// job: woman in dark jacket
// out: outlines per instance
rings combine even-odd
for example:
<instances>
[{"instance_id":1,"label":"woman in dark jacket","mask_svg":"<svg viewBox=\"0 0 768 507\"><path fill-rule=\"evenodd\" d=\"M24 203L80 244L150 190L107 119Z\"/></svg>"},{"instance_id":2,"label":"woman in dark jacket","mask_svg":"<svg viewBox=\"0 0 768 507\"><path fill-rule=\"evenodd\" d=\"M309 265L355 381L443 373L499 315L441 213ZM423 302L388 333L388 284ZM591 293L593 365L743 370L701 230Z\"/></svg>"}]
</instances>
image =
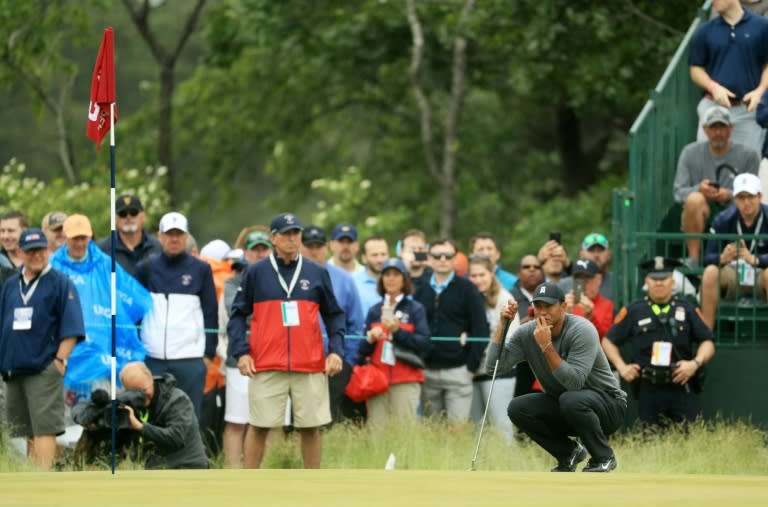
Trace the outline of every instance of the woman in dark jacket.
<instances>
[{"instance_id":1,"label":"woman in dark jacket","mask_svg":"<svg viewBox=\"0 0 768 507\"><path fill-rule=\"evenodd\" d=\"M370 308L366 321L367 341L362 341L360 347L361 356L369 358L371 363L383 372L389 380L388 392L367 399L368 422L373 425L380 424L391 418L415 417L420 397L421 385L424 380L422 357L430 351L430 332L424 307L410 296L413 289L406 267L400 259L393 258L385 261L377 287L378 293L383 296L383 301Z\"/></svg>"}]
</instances>

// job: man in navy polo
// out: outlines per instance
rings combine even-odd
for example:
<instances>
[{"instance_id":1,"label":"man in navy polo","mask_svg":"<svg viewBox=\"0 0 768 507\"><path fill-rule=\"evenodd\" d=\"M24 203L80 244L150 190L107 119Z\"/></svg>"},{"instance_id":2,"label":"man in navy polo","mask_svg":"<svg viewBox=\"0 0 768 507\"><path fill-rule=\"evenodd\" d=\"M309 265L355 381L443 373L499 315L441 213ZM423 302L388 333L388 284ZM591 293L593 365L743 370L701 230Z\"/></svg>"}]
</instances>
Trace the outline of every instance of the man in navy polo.
<instances>
[{"instance_id":1,"label":"man in navy polo","mask_svg":"<svg viewBox=\"0 0 768 507\"><path fill-rule=\"evenodd\" d=\"M712 5L719 16L702 25L697 31L691 43L689 63L691 80L705 92L698 106L699 125L704 124L704 114L714 105L729 107L734 127L731 140L759 152L763 136L763 129L758 126L755 119L755 110L768 84L768 19L744 10L739 0L713 0ZM699 128L697 141L706 141L705 132Z\"/></svg>"},{"instance_id":2,"label":"man in navy polo","mask_svg":"<svg viewBox=\"0 0 768 507\"><path fill-rule=\"evenodd\" d=\"M0 371L7 387L7 413L12 435L27 437L29 454L38 466L48 470L53 462L56 449L56 436L65 433L63 382L69 356L76 342L84 339L85 334L81 307L77 291L68 277L50 267L48 245L45 234L38 228L29 228L22 232L19 241L19 252L23 264L19 272L6 282L0 294Z\"/></svg>"}]
</instances>

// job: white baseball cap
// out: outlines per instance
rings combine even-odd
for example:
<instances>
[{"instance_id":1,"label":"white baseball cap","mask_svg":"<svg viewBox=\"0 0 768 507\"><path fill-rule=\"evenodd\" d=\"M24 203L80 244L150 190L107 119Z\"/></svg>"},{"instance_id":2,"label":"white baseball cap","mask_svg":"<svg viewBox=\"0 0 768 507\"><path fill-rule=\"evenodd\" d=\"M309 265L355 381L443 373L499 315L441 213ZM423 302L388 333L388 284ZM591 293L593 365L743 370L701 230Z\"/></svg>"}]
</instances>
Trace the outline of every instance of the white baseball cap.
<instances>
[{"instance_id":1,"label":"white baseball cap","mask_svg":"<svg viewBox=\"0 0 768 507\"><path fill-rule=\"evenodd\" d=\"M733 194L734 196L744 192L754 196L762 193L762 187L760 178L754 174L748 173L744 173L736 176L733 183Z\"/></svg>"},{"instance_id":2,"label":"white baseball cap","mask_svg":"<svg viewBox=\"0 0 768 507\"><path fill-rule=\"evenodd\" d=\"M188 233L188 223L186 217L177 212L168 212L160 219L159 230L161 233L165 233L171 230L176 229L186 233Z\"/></svg>"},{"instance_id":3,"label":"white baseball cap","mask_svg":"<svg viewBox=\"0 0 768 507\"><path fill-rule=\"evenodd\" d=\"M220 239L214 239L205 245L200 251L201 256L207 257L219 260L224 260L231 250L230 246L224 241Z\"/></svg>"}]
</instances>

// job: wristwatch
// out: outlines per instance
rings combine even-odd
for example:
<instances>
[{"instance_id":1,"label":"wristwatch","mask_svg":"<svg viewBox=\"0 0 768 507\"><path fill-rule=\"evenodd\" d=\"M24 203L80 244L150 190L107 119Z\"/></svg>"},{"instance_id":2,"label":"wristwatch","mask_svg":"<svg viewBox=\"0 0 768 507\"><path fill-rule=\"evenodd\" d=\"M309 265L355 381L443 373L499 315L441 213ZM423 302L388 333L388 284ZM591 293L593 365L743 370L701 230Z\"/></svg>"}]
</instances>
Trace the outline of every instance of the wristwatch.
<instances>
[{"instance_id":1,"label":"wristwatch","mask_svg":"<svg viewBox=\"0 0 768 507\"><path fill-rule=\"evenodd\" d=\"M693 358L693 360L697 365L698 368L701 368L703 366L702 362L697 359L698 358Z\"/></svg>"},{"instance_id":2,"label":"wristwatch","mask_svg":"<svg viewBox=\"0 0 768 507\"><path fill-rule=\"evenodd\" d=\"M66 368L68 364L68 360L63 358L55 357L55 360L60 362L64 368Z\"/></svg>"}]
</instances>

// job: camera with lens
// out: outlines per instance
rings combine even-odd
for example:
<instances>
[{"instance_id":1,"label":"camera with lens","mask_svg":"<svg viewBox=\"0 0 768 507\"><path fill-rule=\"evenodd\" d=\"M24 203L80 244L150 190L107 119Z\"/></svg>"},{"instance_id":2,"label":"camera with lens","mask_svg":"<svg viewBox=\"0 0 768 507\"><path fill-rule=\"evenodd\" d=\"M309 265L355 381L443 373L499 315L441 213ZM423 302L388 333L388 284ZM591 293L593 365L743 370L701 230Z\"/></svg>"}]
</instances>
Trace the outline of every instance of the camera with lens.
<instances>
[{"instance_id":1,"label":"camera with lens","mask_svg":"<svg viewBox=\"0 0 768 507\"><path fill-rule=\"evenodd\" d=\"M109 394L104 389L97 389L92 392L90 401L80 403L71 410L74 421L85 428L76 447L75 454L78 462L93 463L99 460L107 461L111 453L112 419L111 400ZM117 452L123 457L130 456L135 460L139 445L139 433L132 430L130 426L129 414L125 407L131 406L137 418L145 407L146 397L143 391L136 389L127 389L116 396L115 426Z\"/></svg>"},{"instance_id":2,"label":"camera with lens","mask_svg":"<svg viewBox=\"0 0 768 507\"><path fill-rule=\"evenodd\" d=\"M102 389L95 389L91 395L91 402L81 403L73 408L73 417L74 421L88 429L112 429L111 401L108 393ZM130 429L129 415L125 407L130 406L137 415L145 407L146 397L143 391L136 389L127 389L116 396L117 405L115 429Z\"/></svg>"}]
</instances>

